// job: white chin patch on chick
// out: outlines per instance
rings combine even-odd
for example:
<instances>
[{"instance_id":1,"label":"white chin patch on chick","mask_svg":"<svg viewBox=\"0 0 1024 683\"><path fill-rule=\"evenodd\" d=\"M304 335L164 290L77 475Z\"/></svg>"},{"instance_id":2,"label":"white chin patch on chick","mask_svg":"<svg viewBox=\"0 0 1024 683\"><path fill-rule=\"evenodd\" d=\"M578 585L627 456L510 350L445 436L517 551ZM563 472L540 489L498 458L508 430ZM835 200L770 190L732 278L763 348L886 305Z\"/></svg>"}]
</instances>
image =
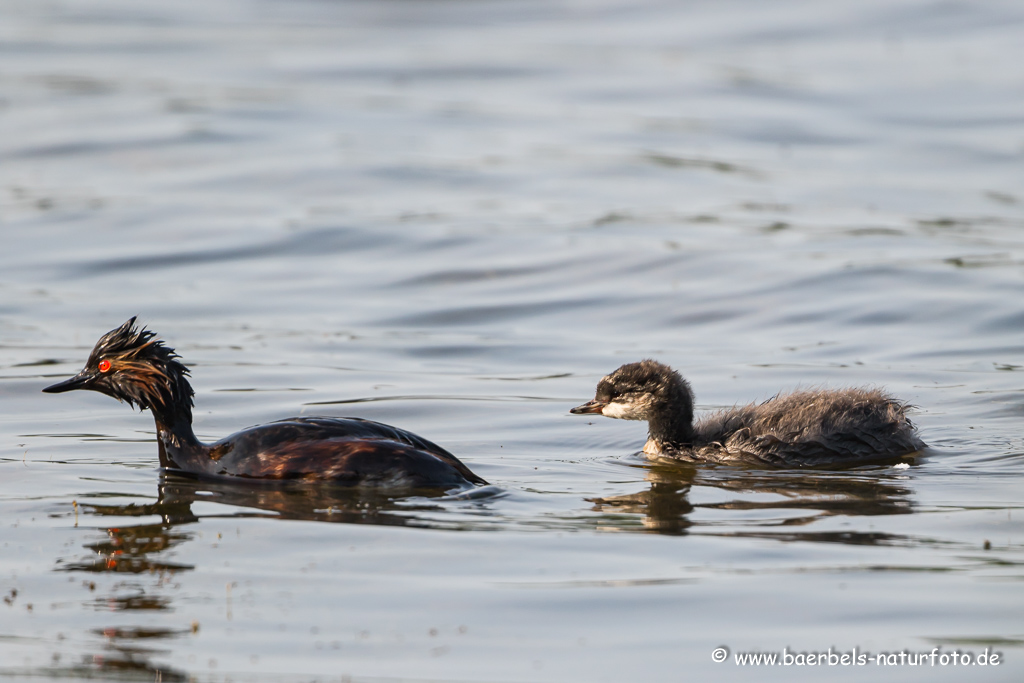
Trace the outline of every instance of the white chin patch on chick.
<instances>
[{"instance_id":1,"label":"white chin patch on chick","mask_svg":"<svg viewBox=\"0 0 1024 683\"><path fill-rule=\"evenodd\" d=\"M641 419L636 414L632 406L623 403L611 402L606 405L602 410L603 415L611 418L631 420Z\"/></svg>"}]
</instances>

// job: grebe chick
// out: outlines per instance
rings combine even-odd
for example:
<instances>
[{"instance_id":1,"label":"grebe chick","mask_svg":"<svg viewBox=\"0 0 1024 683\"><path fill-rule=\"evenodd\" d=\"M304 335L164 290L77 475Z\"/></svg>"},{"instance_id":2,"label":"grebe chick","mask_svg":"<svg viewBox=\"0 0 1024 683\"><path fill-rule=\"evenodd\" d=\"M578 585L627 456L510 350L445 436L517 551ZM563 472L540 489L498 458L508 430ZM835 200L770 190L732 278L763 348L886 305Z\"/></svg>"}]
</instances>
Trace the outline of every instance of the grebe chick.
<instances>
[{"instance_id":1,"label":"grebe chick","mask_svg":"<svg viewBox=\"0 0 1024 683\"><path fill-rule=\"evenodd\" d=\"M570 410L575 414L600 414L614 418L648 421L649 437L643 453L695 462L766 464L787 467L843 464L906 455L924 447L906 413L908 405L877 389L808 390L778 395L762 403L736 407L708 414L694 423L693 395L689 383L669 367L651 359L624 365L599 381L594 400Z\"/></svg>"},{"instance_id":2,"label":"grebe chick","mask_svg":"<svg viewBox=\"0 0 1024 683\"><path fill-rule=\"evenodd\" d=\"M135 326L135 317L99 338L83 370L73 378L45 388L43 392L56 393L79 389L93 390L152 412L155 419L161 468L174 472L204 478L242 478L252 481L327 481L340 484L405 488L450 487L487 483L446 450L410 432L361 418L295 417L248 428L212 444L202 444L195 435L192 426L193 391L188 380L189 370L178 360L179 356L149 331Z\"/></svg>"}]
</instances>

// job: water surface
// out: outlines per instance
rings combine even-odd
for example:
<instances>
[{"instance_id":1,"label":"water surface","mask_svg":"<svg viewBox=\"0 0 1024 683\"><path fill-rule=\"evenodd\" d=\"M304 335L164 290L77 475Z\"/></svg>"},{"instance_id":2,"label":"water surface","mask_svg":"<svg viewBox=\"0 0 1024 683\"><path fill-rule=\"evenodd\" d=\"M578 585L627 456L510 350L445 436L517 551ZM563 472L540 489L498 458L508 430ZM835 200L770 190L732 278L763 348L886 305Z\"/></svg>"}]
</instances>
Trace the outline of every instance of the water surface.
<instances>
[{"instance_id":1,"label":"water surface","mask_svg":"<svg viewBox=\"0 0 1024 683\"><path fill-rule=\"evenodd\" d=\"M15 679L578 681L965 679L963 667L746 667L711 661L714 647L743 651L999 651L1004 664L967 671L972 680L1019 680L1024 667L1022 507L1024 500L1024 153L1024 9L1011 2L473 2L1 2L0 10L0 480L0 674ZM97 337L135 314L182 354L194 373L196 433L211 441L250 424L295 415L354 415L400 425L447 447L494 485L477 493L431 498L201 484L160 474L151 418L97 394L41 395L40 388L78 371ZM645 463L643 424L567 415L617 365L647 356L675 365L693 384L701 410L759 400L796 386L883 385L910 403L929 450L900 464L814 472Z\"/></svg>"}]
</instances>

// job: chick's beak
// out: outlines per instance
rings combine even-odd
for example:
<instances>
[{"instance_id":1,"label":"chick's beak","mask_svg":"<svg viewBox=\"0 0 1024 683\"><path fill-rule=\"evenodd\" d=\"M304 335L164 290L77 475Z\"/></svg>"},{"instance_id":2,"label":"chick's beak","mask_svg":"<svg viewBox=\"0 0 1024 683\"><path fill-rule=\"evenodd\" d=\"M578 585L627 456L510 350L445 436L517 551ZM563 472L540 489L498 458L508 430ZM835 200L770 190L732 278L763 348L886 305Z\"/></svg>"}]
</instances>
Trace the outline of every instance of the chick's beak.
<instances>
[{"instance_id":1,"label":"chick's beak","mask_svg":"<svg viewBox=\"0 0 1024 683\"><path fill-rule=\"evenodd\" d=\"M584 404L571 409L569 413L576 414L602 414L604 407L608 404L606 402L595 399Z\"/></svg>"},{"instance_id":2,"label":"chick's beak","mask_svg":"<svg viewBox=\"0 0 1024 683\"><path fill-rule=\"evenodd\" d=\"M61 393L73 390L89 388L89 385L94 378L93 374L85 370L71 378L44 388L42 391L46 393Z\"/></svg>"}]
</instances>

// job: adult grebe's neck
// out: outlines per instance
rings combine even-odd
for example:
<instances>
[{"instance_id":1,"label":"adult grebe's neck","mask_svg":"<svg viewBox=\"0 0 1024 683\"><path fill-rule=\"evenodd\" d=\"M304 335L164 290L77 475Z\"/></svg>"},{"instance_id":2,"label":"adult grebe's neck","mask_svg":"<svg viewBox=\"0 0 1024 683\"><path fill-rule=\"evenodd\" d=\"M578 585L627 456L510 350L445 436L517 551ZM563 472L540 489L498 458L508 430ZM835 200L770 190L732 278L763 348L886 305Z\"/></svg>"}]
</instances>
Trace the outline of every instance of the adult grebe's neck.
<instances>
[{"instance_id":1,"label":"adult grebe's neck","mask_svg":"<svg viewBox=\"0 0 1024 683\"><path fill-rule=\"evenodd\" d=\"M157 434L161 440L178 446L187 447L198 447L202 445L194 433L191 422L182 420L178 420L170 422L165 419L154 415Z\"/></svg>"},{"instance_id":2,"label":"adult grebe's neck","mask_svg":"<svg viewBox=\"0 0 1024 683\"><path fill-rule=\"evenodd\" d=\"M144 376L146 381L135 386L137 403L153 412L160 450L160 462L162 467L179 468L184 456L194 454L205 448L194 434L192 423L193 390L187 378L188 369L179 363L175 362L157 366L151 366Z\"/></svg>"}]
</instances>

